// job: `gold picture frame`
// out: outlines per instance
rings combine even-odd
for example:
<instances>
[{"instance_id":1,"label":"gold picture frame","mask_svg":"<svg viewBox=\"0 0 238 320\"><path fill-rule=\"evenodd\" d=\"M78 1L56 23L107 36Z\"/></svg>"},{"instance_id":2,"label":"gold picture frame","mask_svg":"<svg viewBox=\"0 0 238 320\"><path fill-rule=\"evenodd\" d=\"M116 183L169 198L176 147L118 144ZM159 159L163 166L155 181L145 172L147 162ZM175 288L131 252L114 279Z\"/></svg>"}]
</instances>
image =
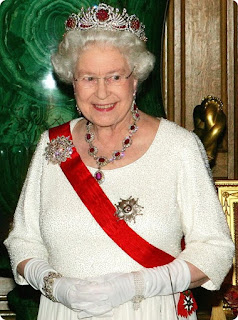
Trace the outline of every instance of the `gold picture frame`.
<instances>
[{"instance_id":1,"label":"gold picture frame","mask_svg":"<svg viewBox=\"0 0 238 320\"><path fill-rule=\"evenodd\" d=\"M238 285L238 180L216 180L215 183L217 189L218 195L220 201L228 223L231 233L232 238L235 244L236 250L233 262L232 285Z\"/></svg>"}]
</instances>

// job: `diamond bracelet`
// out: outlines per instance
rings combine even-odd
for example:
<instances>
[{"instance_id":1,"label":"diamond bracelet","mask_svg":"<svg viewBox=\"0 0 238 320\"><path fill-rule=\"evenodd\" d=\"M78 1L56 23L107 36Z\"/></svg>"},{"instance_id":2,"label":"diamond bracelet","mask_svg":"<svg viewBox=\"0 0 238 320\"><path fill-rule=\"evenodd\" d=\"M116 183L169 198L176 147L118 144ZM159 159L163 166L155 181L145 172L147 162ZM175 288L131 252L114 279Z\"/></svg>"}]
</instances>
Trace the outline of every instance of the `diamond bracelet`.
<instances>
[{"instance_id":1,"label":"diamond bracelet","mask_svg":"<svg viewBox=\"0 0 238 320\"><path fill-rule=\"evenodd\" d=\"M63 276L59 273L53 272L49 272L48 275L43 278L44 284L44 285L42 289L44 292L46 297L53 301L53 302L57 302L56 298L53 295L53 287L55 279L60 278Z\"/></svg>"},{"instance_id":2,"label":"diamond bracelet","mask_svg":"<svg viewBox=\"0 0 238 320\"><path fill-rule=\"evenodd\" d=\"M134 310L138 310L140 306L140 303L145 299L143 294L144 292L144 281L143 277L140 272L132 272L132 273L134 277L135 291L135 295L132 299L133 305Z\"/></svg>"}]
</instances>

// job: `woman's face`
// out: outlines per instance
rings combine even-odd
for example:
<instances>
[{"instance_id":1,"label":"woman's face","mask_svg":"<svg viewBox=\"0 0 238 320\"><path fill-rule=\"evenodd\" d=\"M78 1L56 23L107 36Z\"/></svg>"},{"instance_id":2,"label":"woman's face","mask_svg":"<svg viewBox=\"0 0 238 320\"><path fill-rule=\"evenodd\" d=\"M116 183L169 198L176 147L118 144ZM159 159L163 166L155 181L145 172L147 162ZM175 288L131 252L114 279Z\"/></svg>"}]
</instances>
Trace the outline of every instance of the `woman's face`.
<instances>
[{"instance_id":1,"label":"woman's face","mask_svg":"<svg viewBox=\"0 0 238 320\"><path fill-rule=\"evenodd\" d=\"M74 77L76 80L73 82L77 104L85 117L95 125L103 127L114 126L122 122L127 122L131 121L131 116L130 109L133 99L133 94L136 88L137 82L134 78L131 70L125 58L116 47L108 46L91 45L80 54L80 58L76 66ZM86 87L83 84L82 78L87 79L111 77L115 75L116 76L120 75L123 77L131 76L120 85L116 85L112 83L110 85L103 79L96 80L95 85Z\"/></svg>"}]
</instances>

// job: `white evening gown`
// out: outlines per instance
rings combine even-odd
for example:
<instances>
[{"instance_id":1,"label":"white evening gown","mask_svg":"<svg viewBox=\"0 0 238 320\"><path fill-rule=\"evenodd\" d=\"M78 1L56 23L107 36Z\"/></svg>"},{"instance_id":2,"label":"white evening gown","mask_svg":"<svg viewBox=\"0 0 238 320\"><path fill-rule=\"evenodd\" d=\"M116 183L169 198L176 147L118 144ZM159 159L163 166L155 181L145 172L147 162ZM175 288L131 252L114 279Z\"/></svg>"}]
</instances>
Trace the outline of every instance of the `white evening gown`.
<instances>
[{"instance_id":1,"label":"white evening gown","mask_svg":"<svg viewBox=\"0 0 238 320\"><path fill-rule=\"evenodd\" d=\"M160 126L153 142L144 155L136 161L126 166L112 170L104 170L105 180L101 186L104 191L113 204L117 204L121 199L135 198L143 208L142 215L136 217L136 223L129 224L132 229L148 242L173 256L192 263L205 273L210 279L203 287L212 290L218 289L232 263L233 245L227 224L208 170L206 155L199 139L192 133L162 118ZM15 215L14 227L5 243L8 249L16 282L20 284L27 283L16 271L17 263L31 257L46 259L54 269L67 277L92 278L115 272L128 272L140 270L141 266L123 251L104 232L81 201L58 165L47 163L44 154L49 139L47 130L42 136L35 153L24 185ZM139 310L134 312L131 301L115 309L112 317L106 317L105 320L177 320L173 295L153 297L143 301ZM77 320L77 314L58 303L53 303L42 295L38 320ZM186 247L181 253L181 237L185 235ZM76 119L70 122L71 130L80 119ZM195 320L196 316L194 312L188 320ZM93 168L88 168L92 174L97 170Z\"/></svg>"}]
</instances>

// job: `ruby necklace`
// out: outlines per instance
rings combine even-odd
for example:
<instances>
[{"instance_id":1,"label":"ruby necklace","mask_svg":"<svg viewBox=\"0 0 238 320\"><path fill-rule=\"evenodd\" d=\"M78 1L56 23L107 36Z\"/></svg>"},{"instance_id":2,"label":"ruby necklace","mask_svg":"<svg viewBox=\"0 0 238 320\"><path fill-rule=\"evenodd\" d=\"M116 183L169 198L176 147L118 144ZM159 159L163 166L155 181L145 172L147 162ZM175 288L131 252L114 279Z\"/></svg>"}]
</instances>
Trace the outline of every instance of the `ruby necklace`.
<instances>
[{"instance_id":1,"label":"ruby necklace","mask_svg":"<svg viewBox=\"0 0 238 320\"><path fill-rule=\"evenodd\" d=\"M100 185L105 179L104 172L100 169L115 160L119 160L123 158L125 154L126 149L131 146L132 142L132 137L134 133L138 130L137 122L140 118L139 111L138 113L138 108L133 102L132 109L132 115L134 120L133 124L129 126L129 135L123 139L122 144L122 149L113 151L112 155L110 159L104 156L97 156L98 152L98 148L92 144L95 137L94 133L91 130L91 129L93 125L89 120L86 125L86 130L87 132L85 136L85 139L89 146L88 154L94 158L96 162L98 169L93 176Z\"/></svg>"}]
</instances>

